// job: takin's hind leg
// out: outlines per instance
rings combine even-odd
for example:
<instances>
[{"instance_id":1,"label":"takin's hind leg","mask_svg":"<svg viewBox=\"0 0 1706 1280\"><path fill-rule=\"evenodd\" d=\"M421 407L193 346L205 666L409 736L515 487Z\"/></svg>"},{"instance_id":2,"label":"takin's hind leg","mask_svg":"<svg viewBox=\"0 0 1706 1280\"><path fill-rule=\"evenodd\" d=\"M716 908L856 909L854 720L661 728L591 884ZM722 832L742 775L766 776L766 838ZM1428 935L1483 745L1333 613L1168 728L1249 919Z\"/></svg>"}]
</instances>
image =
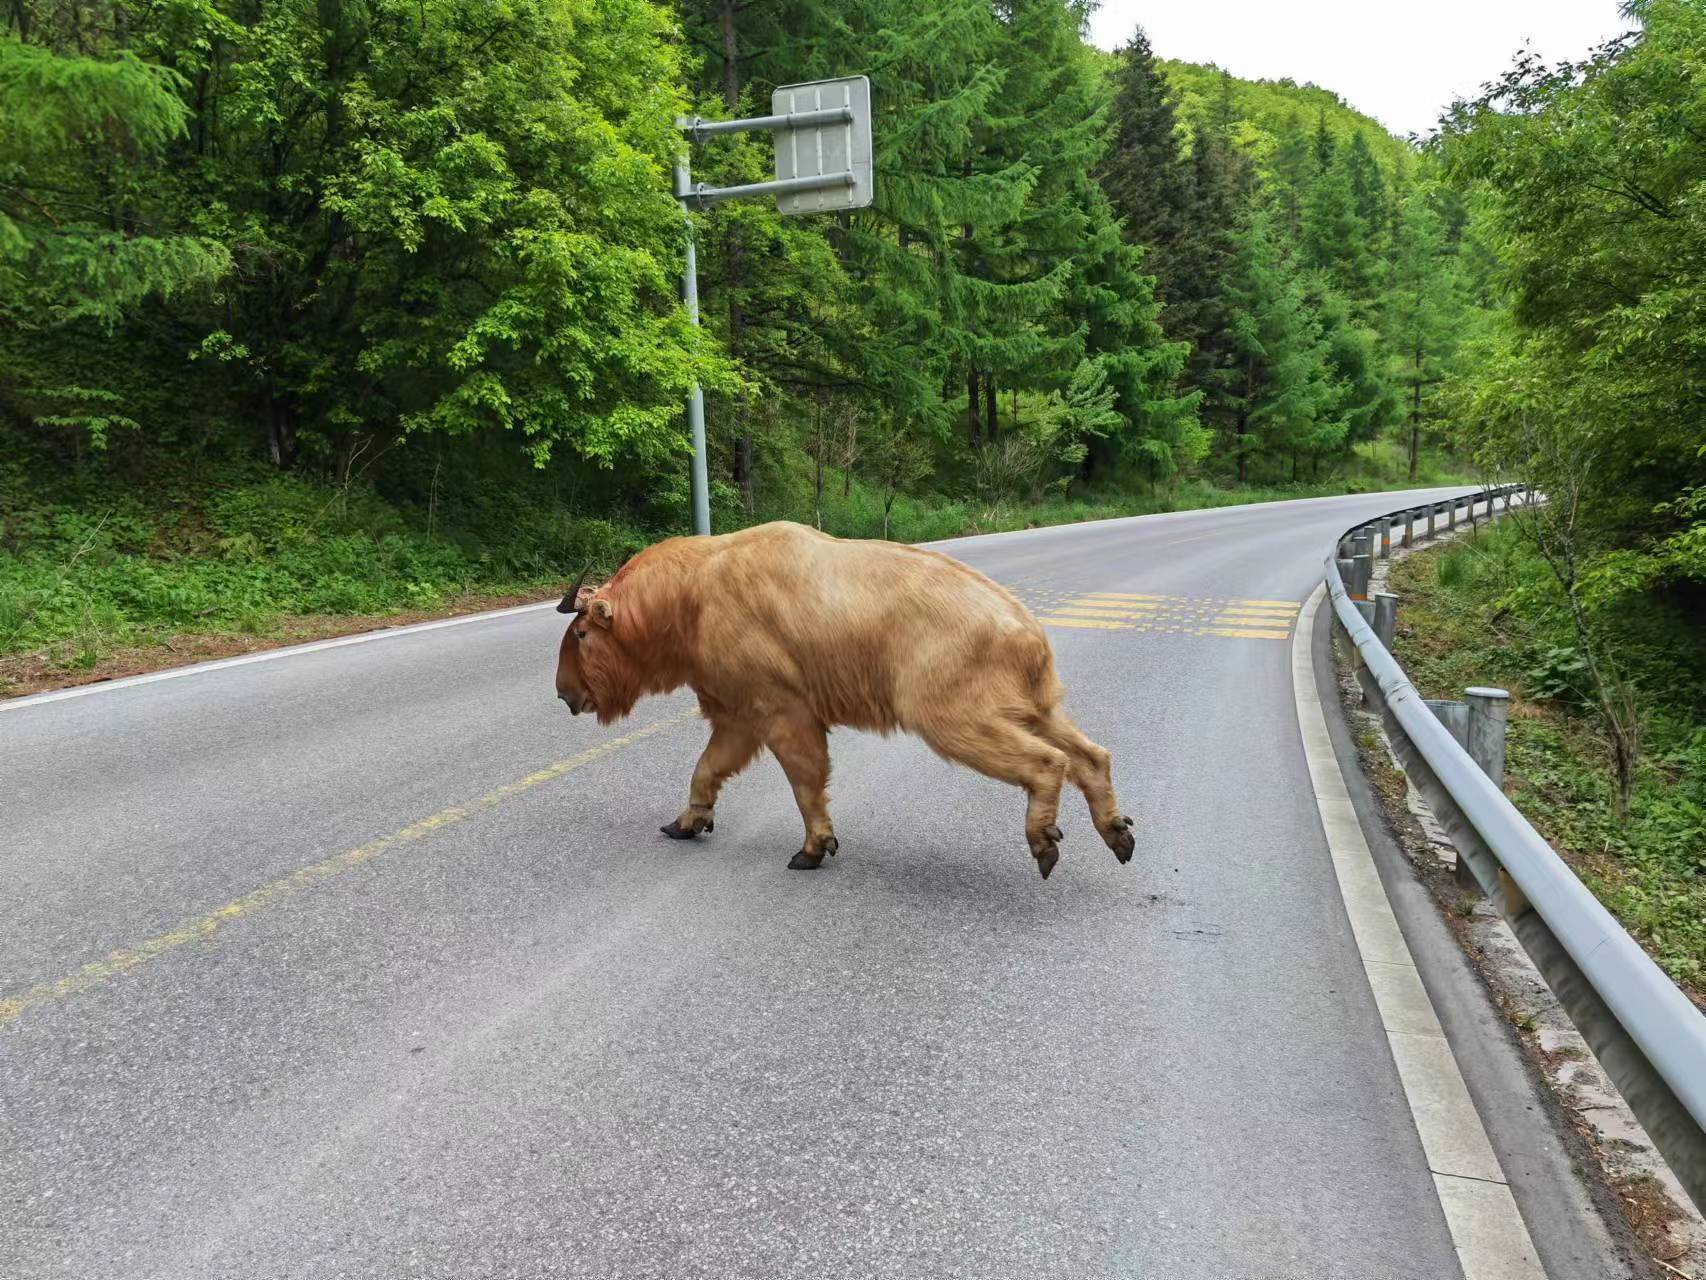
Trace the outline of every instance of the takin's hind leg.
<instances>
[{"instance_id":1,"label":"takin's hind leg","mask_svg":"<svg viewBox=\"0 0 1706 1280\"><path fill-rule=\"evenodd\" d=\"M790 869L817 869L827 855L834 855L839 847L829 817L826 789L830 772L826 727L804 710L796 713L778 717L766 728L765 743L777 758L789 780L805 826L804 844L788 863Z\"/></svg>"},{"instance_id":2,"label":"takin's hind leg","mask_svg":"<svg viewBox=\"0 0 1706 1280\"><path fill-rule=\"evenodd\" d=\"M761 739L753 727L722 719L714 719L709 740L696 765L690 786L688 805L676 819L661 828L664 834L674 839L689 839L703 832L714 831L714 807L723 783L747 765L762 747Z\"/></svg>"},{"instance_id":3,"label":"takin's hind leg","mask_svg":"<svg viewBox=\"0 0 1706 1280\"><path fill-rule=\"evenodd\" d=\"M1111 783L1111 756L1107 750L1091 740L1062 712L1056 708L1042 718L1038 726L1039 735L1066 753L1069 763L1069 778L1085 797L1095 826L1120 863L1129 863L1135 849L1132 819L1122 814Z\"/></svg>"},{"instance_id":4,"label":"takin's hind leg","mask_svg":"<svg viewBox=\"0 0 1706 1280\"><path fill-rule=\"evenodd\" d=\"M1060 795L1070 765L1066 753L1009 719L993 718L945 726L921 727L920 732L936 751L989 777L1024 788L1029 798L1025 825L1026 839L1043 879L1048 877L1058 861L1061 832L1056 824Z\"/></svg>"}]
</instances>

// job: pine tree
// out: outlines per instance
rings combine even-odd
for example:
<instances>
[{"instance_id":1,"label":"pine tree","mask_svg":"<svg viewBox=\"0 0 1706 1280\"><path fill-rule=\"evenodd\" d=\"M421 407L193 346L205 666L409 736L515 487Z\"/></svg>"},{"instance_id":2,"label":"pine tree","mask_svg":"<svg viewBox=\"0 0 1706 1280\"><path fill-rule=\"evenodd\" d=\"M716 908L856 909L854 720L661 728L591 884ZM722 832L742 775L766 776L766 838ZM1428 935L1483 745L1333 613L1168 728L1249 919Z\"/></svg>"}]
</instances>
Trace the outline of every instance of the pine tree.
<instances>
[{"instance_id":1,"label":"pine tree","mask_svg":"<svg viewBox=\"0 0 1706 1280\"><path fill-rule=\"evenodd\" d=\"M229 272L232 257L218 242L191 233L159 182L159 163L170 145L185 135L189 114L178 94L186 87L181 75L122 50L100 57L29 43L0 35L0 322L29 328L89 319L110 327L144 298L171 296L211 282ZM88 164L90 154L102 157L98 168ZM53 39L53 27L43 27L42 36Z\"/></svg>"},{"instance_id":2,"label":"pine tree","mask_svg":"<svg viewBox=\"0 0 1706 1280\"><path fill-rule=\"evenodd\" d=\"M1370 229L1359 212L1347 155L1341 155L1316 177L1304 205L1300 250L1303 264L1324 273L1333 288L1361 314L1372 311L1379 285L1380 263L1372 247Z\"/></svg>"},{"instance_id":3,"label":"pine tree","mask_svg":"<svg viewBox=\"0 0 1706 1280\"><path fill-rule=\"evenodd\" d=\"M1190 219L1191 171L1182 153L1174 108L1145 33L1140 26L1115 57L1113 113L1114 131L1111 144L1098 169L1098 178L1122 224L1127 241L1148 249L1147 265L1155 275L1164 299L1174 296L1171 253Z\"/></svg>"},{"instance_id":4,"label":"pine tree","mask_svg":"<svg viewBox=\"0 0 1706 1280\"><path fill-rule=\"evenodd\" d=\"M1445 378L1467 308L1457 257L1446 249L1443 223L1423 194L1417 192L1405 203L1387 310L1387 335L1396 359L1395 376L1406 401L1410 479L1417 477L1421 437L1432 415L1431 394Z\"/></svg>"},{"instance_id":5,"label":"pine tree","mask_svg":"<svg viewBox=\"0 0 1706 1280\"><path fill-rule=\"evenodd\" d=\"M1231 382L1227 395L1233 430L1229 448L1240 484L1248 479L1248 461L1259 453L1292 459L1294 473L1297 458L1328 450L1344 431L1343 423L1326 415L1336 398L1320 324L1309 306L1301 273L1276 240L1268 215L1257 212L1237 237L1238 257L1231 299Z\"/></svg>"}]
</instances>

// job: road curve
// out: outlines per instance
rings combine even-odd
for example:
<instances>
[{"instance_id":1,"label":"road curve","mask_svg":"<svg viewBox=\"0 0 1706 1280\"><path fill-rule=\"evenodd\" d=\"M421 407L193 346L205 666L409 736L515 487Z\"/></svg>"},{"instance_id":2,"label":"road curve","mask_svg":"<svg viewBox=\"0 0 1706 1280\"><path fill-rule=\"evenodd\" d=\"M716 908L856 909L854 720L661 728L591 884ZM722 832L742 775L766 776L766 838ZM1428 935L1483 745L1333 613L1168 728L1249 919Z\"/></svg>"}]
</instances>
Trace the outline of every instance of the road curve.
<instances>
[{"instance_id":1,"label":"road curve","mask_svg":"<svg viewBox=\"0 0 1706 1280\"><path fill-rule=\"evenodd\" d=\"M1141 836L1133 865L1118 867L1069 792L1061 866L1042 883L1023 840L1021 795L935 758L916 741L835 733L832 801L842 853L820 874L785 871L800 834L792 798L773 762L763 760L724 792L714 837L678 845L656 832L678 809L704 733L683 697L655 700L613 730L568 716L551 694L558 616L530 611L0 710L0 1275L11 1277L1088 1277L1449 1277L1459 1274L1446 1228L1336 889L1300 748L1290 684L1290 631L1334 535L1404 499L1372 495L1150 517L963 540L942 548L1010 586L1050 623L1071 714L1114 754L1116 787Z\"/></svg>"}]
</instances>

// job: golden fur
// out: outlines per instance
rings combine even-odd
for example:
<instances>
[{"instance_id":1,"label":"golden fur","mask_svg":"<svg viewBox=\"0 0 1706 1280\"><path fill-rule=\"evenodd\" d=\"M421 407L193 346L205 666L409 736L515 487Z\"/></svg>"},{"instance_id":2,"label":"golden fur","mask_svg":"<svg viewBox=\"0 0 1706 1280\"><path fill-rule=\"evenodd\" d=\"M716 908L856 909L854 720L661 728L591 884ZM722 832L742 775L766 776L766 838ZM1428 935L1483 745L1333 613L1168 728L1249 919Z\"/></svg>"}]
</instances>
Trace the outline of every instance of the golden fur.
<instances>
[{"instance_id":1,"label":"golden fur","mask_svg":"<svg viewBox=\"0 0 1706 1280\"><path fill-rule=\"evenodd\" d=\"M603 724L628 714L640 697L688 686L696 693L713 733L693 777L688 806L666 833L687 836L711 829L713 804L721 784L767 745L785 768L806 823L806 844L792 866L815 866L836 847L824 793L829 771L826 736L829 726L919 734L938 754L1028 790L1027 838L1045 877L1057 858L1059 791L1067 777L1084 792L1099 831L1125 862L1133 841L1111 788L1108 753L1082 735L1058 708L1063 694L1046 634L1022 604L998 584L948 556L889 542L840 540L797 524L774 523L723 536L669 539L639 554L602 587L581 593L560 650L557 693L573 710L594 709Z\"/></svg>"}]
</instances>

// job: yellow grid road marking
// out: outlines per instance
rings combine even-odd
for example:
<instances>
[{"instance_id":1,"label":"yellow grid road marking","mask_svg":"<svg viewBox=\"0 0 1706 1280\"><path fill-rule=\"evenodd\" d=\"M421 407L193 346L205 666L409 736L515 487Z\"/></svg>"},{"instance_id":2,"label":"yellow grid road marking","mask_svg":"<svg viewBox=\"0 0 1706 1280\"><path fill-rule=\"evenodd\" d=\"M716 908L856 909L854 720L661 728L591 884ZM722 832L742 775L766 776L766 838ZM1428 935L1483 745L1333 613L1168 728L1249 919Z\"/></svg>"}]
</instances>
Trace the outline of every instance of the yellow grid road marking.
<instances>
[{"instance_id":1,"label":"yellow grid road marking","mask_svg":"<svg viewBox=\"0 0 1706 1280\"><path fill-rule=\"evenodd\" d=\"M1135 629L1131 623L1104 620L1055 616L1048 616L1039 620L1045 625L1052 626L1097 629Z\"/></svg>"},{"instance_id":2,"label":"yellow grid road marking","mask_svg":"<svg viewBox=\"0 0 1706 1280\"><path fill-rule=\"evenodd\" d=\"M1285 631L1227 628L1212 628L1206 633L1217 636L1235 638L1266 639L1283 640L1289 638L1289 632Z\"/></svg>"},{"instance_id":3,"label":"yellow grid road marking","mask_svg":"<svg viewBox=\"0 0 1706 1280\"><path fill-rule=\"evenodd\" d=\"M32 1007L52 1003L99 986L127 971L196 940L209 938L229 922L258 911L383 854L494 807L510 797L556 779L638 741L698 716L698 711L689 711L644 727L557 762L512 783L506 784L462 806L453 806L358 847L301 868L127 950L117 950L61 978L36 985L15 996L0 1000L0 1028L7 1026Z\"/></svg>"},{"instance_id":4,"label":"yellow grid road marking","mask_svg":"<svg viewBox=\"0 0 1706 1280\"><path fill-rule=\"evenodd\" d=\"M1102 607L1090 607L1074 605L1059 605L1051 607L1054 613L1069 614L1082 617L1100 617L1152 621L1161 616L1153 612L1111 609Z\"/></svg>"}]
</instances>

